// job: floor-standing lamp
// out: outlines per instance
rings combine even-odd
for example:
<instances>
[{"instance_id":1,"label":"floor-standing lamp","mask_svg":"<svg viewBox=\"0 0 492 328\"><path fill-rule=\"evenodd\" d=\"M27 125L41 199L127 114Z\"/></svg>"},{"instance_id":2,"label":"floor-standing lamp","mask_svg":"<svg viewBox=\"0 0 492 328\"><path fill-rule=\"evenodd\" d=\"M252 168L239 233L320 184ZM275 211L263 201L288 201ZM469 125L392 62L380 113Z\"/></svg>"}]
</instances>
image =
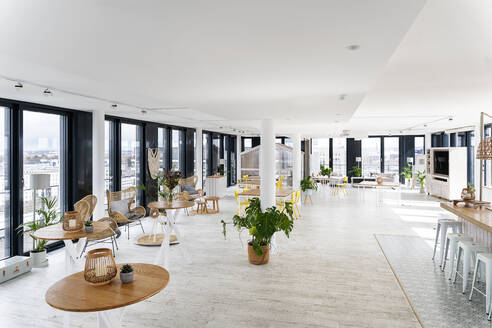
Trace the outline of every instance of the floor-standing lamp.
<instances>
[{"instance_id":1,"label":"floor-standing lamp","mask_svg":"<svg viewBox=\"0 0 492 328\"><path fill-rule=\"evenodd\" d=\"M30 177L30 184L31 188L33 191L33 221L35 221L36 211L36 191L39 190L43 190L43 197L44 195L44 191L49 188L50 188L50 174L31 174Z\"/></svg>"}]
</instances>

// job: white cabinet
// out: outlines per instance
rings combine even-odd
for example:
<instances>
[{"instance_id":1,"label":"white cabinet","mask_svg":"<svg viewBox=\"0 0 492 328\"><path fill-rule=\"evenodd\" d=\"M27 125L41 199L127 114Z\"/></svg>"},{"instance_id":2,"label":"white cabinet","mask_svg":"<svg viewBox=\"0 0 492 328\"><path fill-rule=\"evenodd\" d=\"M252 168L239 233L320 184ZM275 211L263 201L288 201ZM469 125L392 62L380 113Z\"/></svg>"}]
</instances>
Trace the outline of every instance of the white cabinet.
<instances>
[{"instance_id":1,"label":"white cabinet","mask_svg":"<svg viewBox=\"0 0 492 328\"><path fill-rule=\"evenodd\" d=\"M227 185L226 176L215 175L213 176L208 176L206 180L206 196L213 197L221 197L225 196L226 189Z\"/></svg>"},{"instance_id":2,"label":"white cabinet","mask_svg":"<svg viewBox=\"0 0 492 328\"><path fill-rule=\"evenodd\" d=\"M442 198L447 200L460 199L462 189L467 187L467 151L466 147L440 147L436 148L431 148L428 155L428 169L426 181L426 191L431 195ZM434 152L437 152L441 154L444 152L448 152L448 174L446 175L435 173L434 164Z\"/></svg>"}]
</instances>

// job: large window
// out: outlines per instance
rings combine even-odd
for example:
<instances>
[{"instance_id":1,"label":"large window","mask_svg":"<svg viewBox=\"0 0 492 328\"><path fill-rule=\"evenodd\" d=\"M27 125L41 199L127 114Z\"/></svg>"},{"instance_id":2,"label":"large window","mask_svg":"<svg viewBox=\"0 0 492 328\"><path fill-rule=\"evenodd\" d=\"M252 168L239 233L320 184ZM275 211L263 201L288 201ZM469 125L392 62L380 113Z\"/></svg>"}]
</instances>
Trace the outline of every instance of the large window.
<instances>
[{"instance_id":1,"label":"large window","mask_svg":"<svg viewBox=\"0 0 492 328\"><path fill-rule=\"evenodd\" d=\"M123 123L121 126L121 188L122 190L129 187L140 185L141 153L140 147L141 131L141 126L132 124Z\"/></svg>"},{"instance_id":2,"label":"large window","mask_svg":"<svg viewBox=\"0 0 492 328\"><path fill-rule=\"evenodd\" d=\"M158 129L158 146L160 153L160 172L163 172L168 171L169 145L168 144L169 136L169 132L168 128L160 127Z\"/></svg>"},{"instance_id":3,"label":"large window","mask_svg":"<svg viewBox=\"0 0 492 328\"><path fill-rule=\"evenodd\" d=\"M10 222L10 191L9 170L10 172L9 163L10 150L9 143L10 140L9 135L9 114L10 110L9 108L0 106L0 260L10 256L9 238L13 231Z\"/></svg>"},{"instance_id":4,"label":"large window","mask_svg":"<svg viewBox=\"0 0 492 328\"><path fill-rule=\"evenodd\" d=\"M59 212L65 211L66 207L64 203L65 198L65 193L62 176L62 169L65 165L62 154L66 154L67 149L63 149L61 135L64 125L65 117L60 115L29 111L23 111L23 170L24 188L23 201L23 222L25 223L40 219L36 211L42 208L41 197L53 198L57 197L57 205L55 209ZM32 250L32 238L24 238L24 252Z\"/></svg>"},{"instance_id":5,"label":"large window","mask_svg":"<svg viewBox=\"0 0 492 328\"><path fill-rule=\"evenodd\" d=\"M172 144L171 155L172 153L171 162L171 171L179 171L184 174L184 159L183 161L184 155L183 149L184 141L184 131L175 129L173 129L171 139Z\"/></svg>"},{"instance_id":6,"label":"large window","mask_svg":"<svg viewBox=\"0 0 492 328\"><path fill-rule=\"evenodd\" d=\"M333 171L334 175L339 175L344 176L347 174L347 170L346 151L347 153L346 144L346 138L333 138Z\"/></svg>"},{"instance_id":7,"label":"large window","mask_svg":"<svg viewBox=\"0 0 492 328\"><path fill-rule=\"evenodd\" d=\"M329 138L315 138L317 139L313 139L312 147L313 153L315 153L319 154L320 164L322 165L329 166ZM316 169L317 171L317 168L313 168ZM292 141L291 144L292 146Z\"/></svg>"},{"instance_id":8,"label":"large window","mask_svg":"<svg viewBox=\"0 0 492 328\"><path fill-rule=\"evenodd\" d=\"M425 138L423 137L416 137L414 138L415 150L415 155L423 155L425 152Z\"/></svg>"},{"instance_id":9,"label":"large window","mask_svg":"<svg viewBox=\"0 0 492 328\"><path fill-rule=\"evenodd\" d=\"M384 137L384 173L394 173L399 174L399 137Z\"/></svg>"},{"instance_id":10,"label":"large window","mask_svg":"<svg viewBox=\"0 0 492 328\"><path fill-rule=\"evenodd\" d=\"M114 175L112 162L114 164L114 144L113 137L114 121L105 121L105 189L108 190L114 191L114 183L113 179ZM107 204L107 199L104 203Z\"/></svg>"},{"instance_id":11,"label":"large window","mask_svg":"<svg viewBox=\"0 0 492 328\"><path fill-rule=\"evenodd\" d=\"M362 158L362 167L364 176L368 176L372 173L381 173L381 140L378 136L377 138L369 138L363 139L361 144Z\"/></svg>"}]
</instances>

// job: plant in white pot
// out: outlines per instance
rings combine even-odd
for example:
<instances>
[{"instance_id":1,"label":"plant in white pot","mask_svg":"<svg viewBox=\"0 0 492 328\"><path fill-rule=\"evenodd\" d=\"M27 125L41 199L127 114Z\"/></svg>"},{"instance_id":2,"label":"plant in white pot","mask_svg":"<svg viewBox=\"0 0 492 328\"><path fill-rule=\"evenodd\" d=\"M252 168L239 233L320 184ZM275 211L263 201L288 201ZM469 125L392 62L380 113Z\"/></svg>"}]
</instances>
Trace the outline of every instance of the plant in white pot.
<instances>
[{"instance_id":1,"label":"plant in white pot","mask_svg":"<svg viewBox=\"0 0 492 328\"><path fill-rule=\"evenodd\" d=\"M412 168L411 164L408 164L408 166L402 169L404 170L399 174L404 177L405 181L405 185L406 187L410 187L411 183L411 180L413 176L412 169Z\"/></svg>"},{"instance_id":2,"label":"plant in white pot","mask_svg":"<svg viewBox=\"0 0 492 328\"><path fill-rule=\"evenodd\" d=\"M286 202L283 210L281 211L274 206L267 208L264 212L261 208L260 199L255 197L251 200L250 204L245 211L245 216L234 215L232 224L240 231L247 229L252 237L248 243L248 259L250 263L259 265L268 263L269 259L269 252L271 240L274 234L282 230L288 238L293 228L294 219L292 205L290 202ZM222 220L224 238L226 236L226 222Z\"/></svg>"},{"instance_id":3,"label":"plant in white pot","mask_svg":"<svg viewBox=\"0 0 492 328\"><path fill-rule=\"evenodd\" d=\"M313 181L311 180L311 176L307 176L307 177L301 180L300 185L302 192L305 193L306 196L311 196L313 191L313 190L317 190L317 184Z\"/></svg>"},{"instance_id":4,"label":"plant in white pot","mask_svg":"<svg viewBox=\"0 0 492 328\"><path fill-rule=\"evenodd\" d=\"M33 247L30 252L32 263L32 267L42 267L48 264L46 257L46 245L48 241L39 239L33 237L32 233L42 228L56 224L60 222L60 213L55 210L57 199L56 197L50 200L45 197L41 198L43 208L36 211L39 217L33 221L24 223L17 228L19 232L24 232L32 238L33 242Z\"/></svg>"},{"instance_id":5,"label":"plant in white pot","mask_svg":"<svg viewBox=\"0 0 492 328\"><path fill-rule=\"evenodd\" d=\"M425 182L426 176L425 171L417 171L417 177L416 175L417 180L420 185L420 193L425 193Z\"/></svg>"}]
</instances>

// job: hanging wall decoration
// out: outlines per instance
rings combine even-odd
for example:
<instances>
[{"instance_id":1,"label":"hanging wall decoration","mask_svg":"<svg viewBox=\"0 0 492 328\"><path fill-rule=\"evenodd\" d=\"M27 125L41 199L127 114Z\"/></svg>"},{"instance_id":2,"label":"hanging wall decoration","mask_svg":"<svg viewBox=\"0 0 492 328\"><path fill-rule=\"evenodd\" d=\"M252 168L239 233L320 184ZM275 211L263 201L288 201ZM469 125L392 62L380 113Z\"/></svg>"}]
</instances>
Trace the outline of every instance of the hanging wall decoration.
<instances>
[{"instance_id":1,"label":"hanging wall decoration","mask_svg":"<svg viewBox=\"0 0 492 328\"><path fill-rule=\"evenodd\" d=\"M156 179L158 177L160 166L160 152L158 148L148 148L148 164L150 175L152 179Z\"/></svg>"}]
</instances>

